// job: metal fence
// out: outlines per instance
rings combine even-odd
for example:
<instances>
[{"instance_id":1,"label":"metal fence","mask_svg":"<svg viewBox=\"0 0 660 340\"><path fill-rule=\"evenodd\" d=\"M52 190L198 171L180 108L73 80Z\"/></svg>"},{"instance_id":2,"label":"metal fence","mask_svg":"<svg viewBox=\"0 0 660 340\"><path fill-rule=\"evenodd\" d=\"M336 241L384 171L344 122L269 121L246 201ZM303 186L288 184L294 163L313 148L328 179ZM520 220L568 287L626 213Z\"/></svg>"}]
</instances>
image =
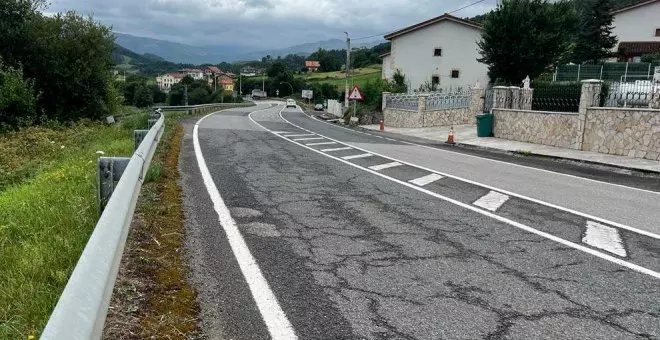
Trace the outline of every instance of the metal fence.
<instances>
[{"instance_id":1,"label":"metal fence","mask_svg":"<svg viewBox=\"0 0 660 340\"><path fill-rule=\"evenodd\" d=\"M598 65L563 65L557 66L553 75L553 81L561 82L572 81L579 81L589 79L596 79L617 82L625 82L639 80L652 80L655 66L660 66L660 63L639 63L616 62L612 63L606 63Z\"/></svg>"},{"instance_id":2,"label":"metal fence","mask_svg":"<svg viewBox=\"0 0 660 340\"><path fill-rule=\"evenodd\" d=\"M426 97L426 110L431 110L451 108L463 108L470 107L470 102L471 104L473 94L472 90L464 90L458 89L456 90L430 93L430 95Z\"/></svg>"},{"instance_id":3,"label":"metal fence","mask_svg":"<svg viewBox=\"0 0 660 340\"><path fill-rule=\"evenodd\" d=\"M386 108L395 108L400 109L417 111L419 104L419 100L417 95L403 94L391 94L387 96L386 103Z\"/></svg>"},{"instance_id":4,"label":"metal fence","mask_svg":"<svg viewBox=\"0 0 660 340\"><path fill-rule=\"evenodd\" d=\"M552 84L535 88L534 90L532 102L532 110L539 111L570 112L578 112L579 108L581 92L581 84L577 83L577 84L558 85Z\"/></svg>"},{"instance_id":5,"label":"metal fence","mask_svg":"<svg viewBox=\"0 0 660 340\"><path fill-rule=\"evenodd\" d=\"M660 84L655 84L650 81L637 81L633 82L613 82L610 86L609 93L601 101L602 106L607 107L619 107L642 108L648 108L652 100L658 101L660 98Z\"/></svg>"},{"instance_id":6,"label":"metal fence","mask_svg":"<svg viewBox=\"0 0 660 340\"><path fill-rule=\"evenodd\" d=\"M130 158L100 157L98 164L99 203L104 209L62 293L40 338L44 340L97 339L101 337L115 282L130 226L142 184L164 130L164 114L159 114L150 118L150 130L136 130L136 150ZM162 110L179 111L196 111L207 108L224 106L216 104L180 107L163 107Z\"/></svg>"}]
</instances>

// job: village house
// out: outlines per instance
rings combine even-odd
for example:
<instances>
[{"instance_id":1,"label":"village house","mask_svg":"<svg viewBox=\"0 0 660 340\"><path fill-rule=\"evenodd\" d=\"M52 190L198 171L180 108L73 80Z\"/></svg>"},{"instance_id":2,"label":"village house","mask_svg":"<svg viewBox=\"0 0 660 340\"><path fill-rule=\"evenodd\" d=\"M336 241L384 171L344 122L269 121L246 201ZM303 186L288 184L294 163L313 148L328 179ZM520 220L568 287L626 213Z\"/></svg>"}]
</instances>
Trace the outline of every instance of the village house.
<instances>
[{"instance_id":1,"label":"village house","mask_svg":"<svg viewBox=\"0 0 660 340\"><path fill-rule=\"evenodd\" d=\"M309 72L313 72L317 71L320 67L320 62L318 61L307 60L309 61L305 61L305 68L307 68Z\"/></svg>"},{"instance_id":2,"label":"village house","mask_svg":"<svg viewBox=\"0 0 660 340\"><path fill-rule=\"evenodd\" d=\"M182 73L169 73L164 75L156 77L156 79L157 85L160 90L165 92L169 92L169 91L173 85L178 83L183 79L185 75Z\"/></svg>"},{"instance_id":3,"label":"village house","mask_svg":"<svg viewBox=\"0 0 660 340\"><path fill-rule=\"evenodd\" d=\"M391 48L389 53L382 55L383 61L382 78L391 80L394 73L398 70L405 75L410 91L453 88L473 86L478 82L483 85L488 83L487 65L477 62L479 55L477 43L481 38L482 28L480 24L447 14L440 16L402 29L386 35L385 39L391 41Z\"/></svg>"},{"instance_id":4,"label":"village house","mask_svg":"<svg viewBox=\"0 0 660 340\"><path fill-rule=\"evenodd\" d=\"M202 70L198 69L189 69L185 68L187 69L182 69L177 72L184 74L184 76L189 76L195 80L200 80L204 78L204 73Z\"/></svg>"},{"instance_id":5,"label":"village house","mask_svg":"<svg viewBox=\"0 0 660 340\"><path fill-rule=\"evenodd\" d=\"M660 0L650 0L616 10L612 12L614 17L613 26L614 26L613 33L618 39L618 43L614 50L621 61L640 62L643 55L653 53L660 53Z\"/></svg>"},{"instance_id":6,"label":"village house","mask_svg":"<svg viewBox=\"0 0 660 340\"><path fill-rule=\"evenodd\" d=\"M223 75L219 77L218 78L218 86L223 89L221 90L228 91L233 91L234 89L234 83L232 78L228 76L224 75Z\"/></svg>"}]
</instances>

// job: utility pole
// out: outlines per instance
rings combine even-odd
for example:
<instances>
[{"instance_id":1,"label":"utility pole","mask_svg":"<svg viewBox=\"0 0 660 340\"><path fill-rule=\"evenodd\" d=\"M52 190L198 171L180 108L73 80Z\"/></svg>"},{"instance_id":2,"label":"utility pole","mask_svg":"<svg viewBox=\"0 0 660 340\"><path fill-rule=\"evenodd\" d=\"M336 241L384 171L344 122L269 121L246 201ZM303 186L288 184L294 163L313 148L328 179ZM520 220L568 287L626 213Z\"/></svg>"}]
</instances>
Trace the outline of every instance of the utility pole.
<instances>
[{"instance_id":1,"label":"utility pole","mask_svg":"<svg viewBox=\"0 0 660 340\"><path fill-rule=\"evenodd\" d=\"M188 85L184 85L184 106L188 106Z\"/></svg>"},{"instance_id":2,"label":"utility pole","mask_svg":"<svg viewBox=\"0 0 660 340\"><path fill-rule=\"evenodd\" d=\"M347 109L349 107L349 103L348 99L349 93L348 80L348 76L350 68L350 49L351 51L350 43L350 39L347 32L343 32L346 34L346 41L347 45L346 52L345 73L345 96L344 105Z\"/></svg>"},{"instance_id":3,"label":"utility pole","mask_svg":"<svg viewBox=\"0 0 660 340\"><path fill-rule=\"evenodd\" d=\"M240 95L242 98L242 73L239 72L239 87Z\"/></svg>"}]
</instances>

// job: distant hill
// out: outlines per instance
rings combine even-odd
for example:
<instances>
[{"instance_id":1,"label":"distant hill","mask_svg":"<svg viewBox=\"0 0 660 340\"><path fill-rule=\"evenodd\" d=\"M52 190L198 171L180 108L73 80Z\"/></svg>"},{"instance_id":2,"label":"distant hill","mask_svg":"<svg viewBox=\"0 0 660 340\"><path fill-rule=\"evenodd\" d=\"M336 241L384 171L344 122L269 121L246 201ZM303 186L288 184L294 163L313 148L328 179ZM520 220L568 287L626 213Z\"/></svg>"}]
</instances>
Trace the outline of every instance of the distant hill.
<instances>
[{"instance_id":1,"label":"distant hill","mask_svg":"<svg viewBox=\"0 0 660 340\"><path fill-rule=\"evenodd\" d=\"M154 76L160 74L174 71L180 69L183 65L167 61L161 57L153 54L138 54L120 45L115 44L115 49L113 52L112 57L113 61L116 65L115 69L120 72L130 74L140 73L149 76Z\"/></svg>"},{"instance_id":2,"label":"distant hill","mask_svg":"<svg viewBox=\"0 0 660 340\"><path fill-rule=\"evenodd\" d=\"M321 48L328 49L345 49L345 41L338 39L333 39L310 43L305 43L279 49L261 50L256 50L250 47L234 45L196 46L120 33L115 33L116 43L142 56L149 55L155 55L162 59L177 63L202 64L208 63L215 64L222 62L231 62L253 60L259 60L267 54L274 58L291 54L307 56ZM355 44L354 47L371 47L383 42L379 41Z\"/></svg>"}]
</instances>

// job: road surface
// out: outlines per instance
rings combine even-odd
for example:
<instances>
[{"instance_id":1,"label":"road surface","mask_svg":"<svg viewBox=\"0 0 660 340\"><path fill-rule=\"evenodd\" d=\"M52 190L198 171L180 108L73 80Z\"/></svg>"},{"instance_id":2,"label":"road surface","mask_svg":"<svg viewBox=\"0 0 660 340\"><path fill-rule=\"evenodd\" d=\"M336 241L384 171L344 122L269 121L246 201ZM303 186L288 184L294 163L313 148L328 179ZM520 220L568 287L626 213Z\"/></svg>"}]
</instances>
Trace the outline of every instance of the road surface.
<instances>
[{"instance_id":1,"label":"road surface","mask_svg":"<svg viewBox=\"0 0 660 340\"><path fill-rule=\"evenodd\" d=\"M624 339L660 338L660 196L653 178L635 188L454 152L415 145L393 138L349 130L307 117L300 110L262 103L256 107L224 111L187 124L181 159L188 239L193 278L199 294L204 328L210 338L235 339Z\"/></svg>"}]
</instances>

